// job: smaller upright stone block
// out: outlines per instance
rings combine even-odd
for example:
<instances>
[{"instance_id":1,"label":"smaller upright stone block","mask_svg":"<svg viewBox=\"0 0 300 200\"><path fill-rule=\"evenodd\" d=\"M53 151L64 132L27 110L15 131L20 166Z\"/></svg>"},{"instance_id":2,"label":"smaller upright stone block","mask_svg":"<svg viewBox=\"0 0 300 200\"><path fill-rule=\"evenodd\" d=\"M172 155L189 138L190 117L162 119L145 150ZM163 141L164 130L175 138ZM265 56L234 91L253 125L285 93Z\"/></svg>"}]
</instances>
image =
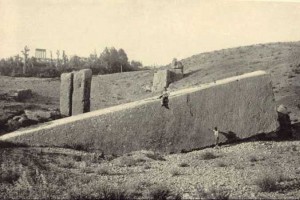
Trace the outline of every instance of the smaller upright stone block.
<instances>
[{"instance_id":1,"label":"smaller upright stone block","mask_svg":"<svg viewBox=\"0 0 300 200\"><path fill-rule=\"evenodd\" d=\"M164 87L168 87L168 85L172 82L171 79L171 72L168 70L160 70L155 73L154 72L153 82L152 91L154 92L163 91Z\"/></svg>"},{"instance_id":2,"label":"smaller upright stone block","mask_svg":"<svg viewBox=\"0 0 300 200\"><path fill-rule=\"evenodd\" d=\"M85 69L79 71L74 74L73 93L72 102L72 115L83 114L81 113L89 112L90 110L90 95L91 87L92 75L92 71L89 69Z\"/></svg>"},{"instance_id":3,"label":"smaller upright stone block","mask_svg":"<svg viewBox=\"0 0 300 200\"><path fill-rule=\"evenodd\" d=\"M160 70L155 73L154 74L153 81L152 92L158 92L163 91L164 87L168 87L169 85L170 84L183 78L183 74L181 69L171 69L169 70Z\"/></svg>"},{"instance_id":4,"label":"smaller upright stone block","mask_svg":"<svg viewBox=\"0 0 300 200\"><path fill-rule=\"evenodd\" d=\"M72 114L72 104L73 86L73 80L74 74L72 73L62 73L60 77L60 112L62 116L71 116Z\"/></svg>"}]
</instances>

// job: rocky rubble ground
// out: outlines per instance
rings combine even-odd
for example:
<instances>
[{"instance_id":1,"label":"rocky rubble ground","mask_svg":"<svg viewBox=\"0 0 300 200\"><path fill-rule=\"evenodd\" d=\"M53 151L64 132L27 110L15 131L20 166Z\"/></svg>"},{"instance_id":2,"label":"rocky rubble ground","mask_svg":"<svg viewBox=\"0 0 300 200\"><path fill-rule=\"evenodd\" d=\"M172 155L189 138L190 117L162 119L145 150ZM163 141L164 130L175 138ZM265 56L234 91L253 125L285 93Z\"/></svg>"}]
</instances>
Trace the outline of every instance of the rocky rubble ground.
<instances>
[{"instance_id":1,"label":"rocky rubble ground","mask_svg":"<svg viewBox=\"0 0 300 200\"><path fill-rule=\"evenodd\" d=\"M24 175L24 172L9 184L0 182L0 197L7 197L11 194L28 195L35 195L35 197L62 198L77 198L81 197L90 198L97 196L99 189L105 185L113 186L132 195L131 198L153 198L154 193L161 195L165 194L170 198L196 199L203 198L256 199L294 199L300 197L300 158L300 141L257 141L235 144L224 145L219 148L208 148L187 153L164 155L149 151L138 151L116 157L61 148L12 148L0 149L1 153L2 166L14 165L10 169L34 170ZM17 189L16 184L23 184L21 193ZM37 180L37 175L43 179L42 183L29 180ZM48 189L40 188L44 185Z\"/></svg>"},{"instance_id":2,"label":"rocky rubble ground","mask_svg":"<svg viewBox=\"0 0 300 200\"><path fill-rule=\"evenodd\" d=\"M210 190L215 189L221 191L227 191L232 199L249 198L294 198L300 194L297 190L300 184L300 160L297 158L300 154L300 143L297 141L293 142L251 142L243 144L231 145L226 145L216 149L210 148L185 154L168 155L161 159L148 161L147 157L152 153L144 154L146 158L137 157L135 153L117 158L119 160L125 160L123 165L116 165L115 160L102 164L108 167L112 173L116 174L125 172L125 176L100 177L107 181L127 183L132 183L140 181L151 185L155 184L166 185L178 193L182 194L184 198L198 198L199 193L198 189ZM262 192L257 184L258 179L267 175L276 176L280 176L282 180L278 184L278 190L271 192ZM131 166L127 164L136 163ZM127 160L132 160L131 163Z\"/></svg>"},{"instance_id":3,"label":"rocky rubble ground","mask_svg":"<svg viewBox=\"0 0 300 200\"><path fill-rule=\"evenodd\" d=\"M5 100L0 101L0 135L9 132L14 131L22 127L26 127L32 125L57 119L61 118L60 110L53 108L48 108L44 106L40 106L32 103L21 102L16 100L11 100L8 102Z\"/></svg>"}]
</instances>

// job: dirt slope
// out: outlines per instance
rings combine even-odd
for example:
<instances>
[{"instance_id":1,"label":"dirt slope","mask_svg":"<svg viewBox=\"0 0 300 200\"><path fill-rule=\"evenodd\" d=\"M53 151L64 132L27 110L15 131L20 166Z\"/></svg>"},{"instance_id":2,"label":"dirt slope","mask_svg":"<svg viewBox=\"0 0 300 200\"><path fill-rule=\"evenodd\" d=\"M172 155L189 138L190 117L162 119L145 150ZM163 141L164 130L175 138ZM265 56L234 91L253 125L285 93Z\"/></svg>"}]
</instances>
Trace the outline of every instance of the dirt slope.
<instances>
[{"instance_id":1,"label":"dirt slope","mask_svg":"<svg viewBox=\"0 0 300 200\"><path fill-rule=\"evenodd\" d=\"M275 98L278 104L284 104L288 106L293 113L291 117L295 120L300 120L300 108L298 107L300 104L300 100L299 96L300 92L300 42L293 42L289 43L282 43L262 44L235 48L220 50L196 55L182 60L187 74L186 78L183 79L170 86L174 89L189 87L191 86L213 81L221 78L228 77L251 71L264 70L271 74L275 93Z\"/></svg>"}]
</instances>

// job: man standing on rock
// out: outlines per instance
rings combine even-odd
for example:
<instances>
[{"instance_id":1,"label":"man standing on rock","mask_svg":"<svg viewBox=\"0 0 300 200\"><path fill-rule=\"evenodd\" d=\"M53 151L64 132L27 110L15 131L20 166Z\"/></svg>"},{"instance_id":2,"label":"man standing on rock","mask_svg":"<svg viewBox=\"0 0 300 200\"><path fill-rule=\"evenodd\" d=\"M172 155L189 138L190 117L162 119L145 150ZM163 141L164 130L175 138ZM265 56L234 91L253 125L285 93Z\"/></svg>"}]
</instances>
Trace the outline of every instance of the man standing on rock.
<instances>
[{"instance_id":1,"label":"man standing on rock","mask_svg":"<svg viewBox=\"0 0 300 200\"><path fill-rule=\"evenodd\" d=\"M162 94L159 98L161 98L162 99L161 104L162 106L168 109L170 109L168 103L169 103L169 99L168 98L170 94L167 88L168 87L164 87L164 90Z\"/></svg>"}]
</instances>

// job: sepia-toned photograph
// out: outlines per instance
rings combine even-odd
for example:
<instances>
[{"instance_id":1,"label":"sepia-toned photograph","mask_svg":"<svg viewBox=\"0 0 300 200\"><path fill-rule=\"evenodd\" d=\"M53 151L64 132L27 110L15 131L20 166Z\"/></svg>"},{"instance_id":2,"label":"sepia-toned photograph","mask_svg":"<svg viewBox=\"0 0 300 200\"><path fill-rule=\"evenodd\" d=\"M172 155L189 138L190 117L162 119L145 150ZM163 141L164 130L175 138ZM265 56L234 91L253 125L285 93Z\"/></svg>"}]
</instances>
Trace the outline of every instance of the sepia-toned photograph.
<instances>
[{"instance_id":1,"label":"sepia-toned photograph","mask_svg":"<svg viewBox=\"0 0 300 200\"><path fill-rule=\"evenodd\" d=\"M6 200L13 199L127 200L134 199L173 200L196 199L298 199L300 195L300 0L0 0L0 199Z\"/></svg>"}]
</instances>

